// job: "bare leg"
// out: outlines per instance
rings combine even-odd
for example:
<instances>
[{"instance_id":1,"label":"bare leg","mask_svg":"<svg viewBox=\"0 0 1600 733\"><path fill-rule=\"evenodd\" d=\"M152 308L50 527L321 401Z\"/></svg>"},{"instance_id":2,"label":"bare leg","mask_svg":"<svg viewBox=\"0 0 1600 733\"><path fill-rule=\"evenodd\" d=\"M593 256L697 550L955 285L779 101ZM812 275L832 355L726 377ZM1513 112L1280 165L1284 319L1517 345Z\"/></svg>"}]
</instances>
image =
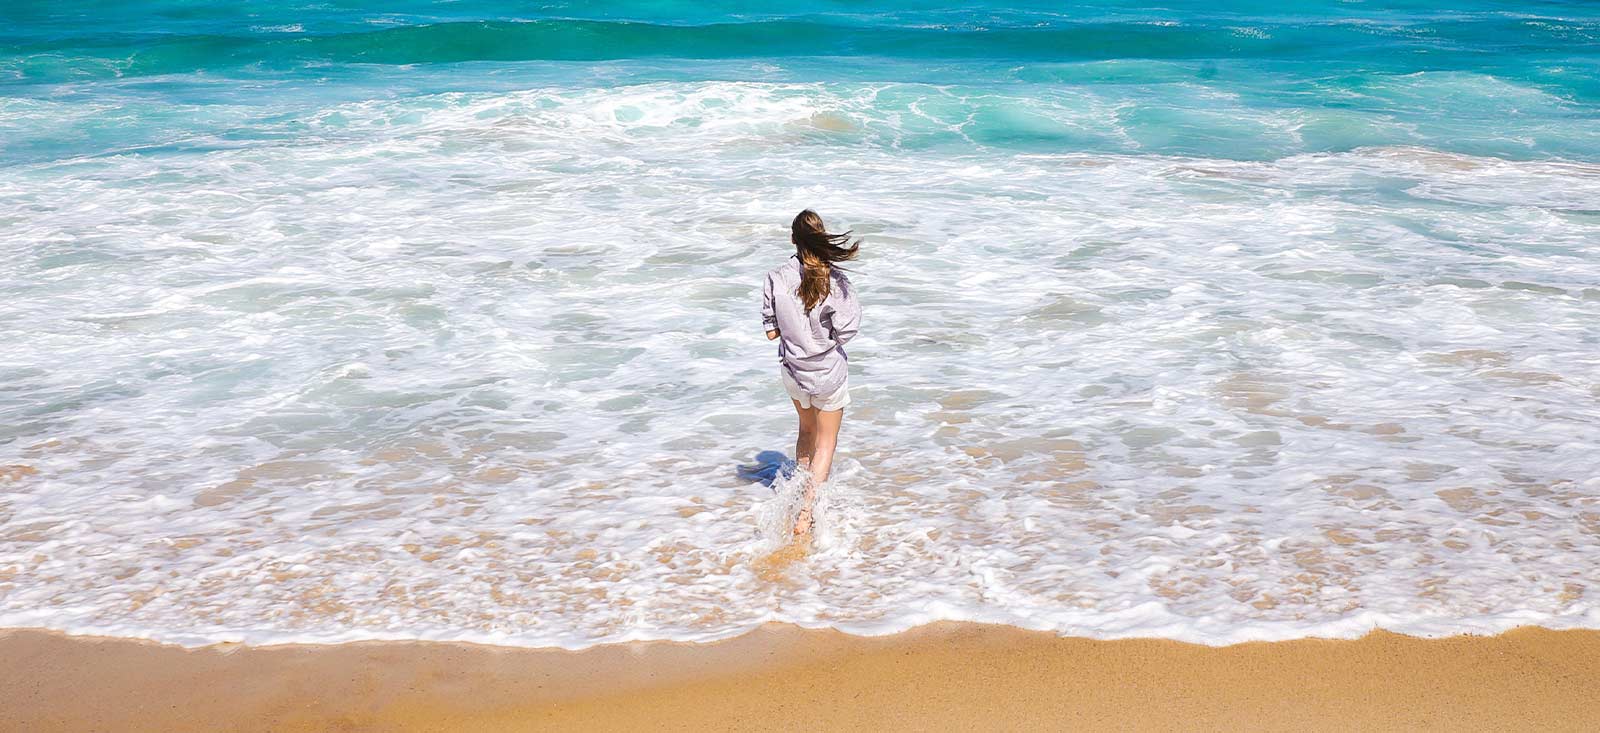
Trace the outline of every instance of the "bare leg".
<instances>
[{"instance_id":1,"label":"bare leg","mask_svg":"<svg viewBox=\"0 0 1600 733\"><path fill-rule=\"evenodd\" d=\"M799 419L798 431L795 452L795 461L803 468L809 468L814 449L814 439L817 429L817 409L801 407L798 401L792 400Z\"/></svg>"},{"instance_id":2,"label":"bare leg","mask_svg":"<svg viewBox=\"0 0 1600 733\"><path fill-rule=\"evenodd\" d=\"M828 481L843 416L843 409L831 411L817 411L816 431L811 462L811 474L817 485Z\"/></svg>"},{"instance_id":3,"label":"bare leg","mask_svg":"<svg viewBox=\"0 0 1600 733\"><path fill-rule=\"evenodd\" d=\"M815 452L815 440L817 433L817 418L819 411L814 408L802 407L798 401L791 400L796 410L799 422L796 446L796 462L802 469L809 471ZM812 522L811 505L814 499L814 488L812 483L808 481L802 499L802 506L797 515L793 533L798 536L809 533Z\"/></svg>"},{"instance_id":4,"label":"bare leg","mask_svg":"<svg viewBox=\"0 0 1600 733\"><path fill-rule=\"evenodd\" d=\"M802 508L797 517L795 535L809 534L813 520L813 508L817 488L828 479L836 446L838 433L842 422L843 409L832 411L822 411L812 410L815 414L815 430L813 440L813 449L810 459L810 473L811 479L807 484L803 498Z\"/></svg>"}]
</instances>

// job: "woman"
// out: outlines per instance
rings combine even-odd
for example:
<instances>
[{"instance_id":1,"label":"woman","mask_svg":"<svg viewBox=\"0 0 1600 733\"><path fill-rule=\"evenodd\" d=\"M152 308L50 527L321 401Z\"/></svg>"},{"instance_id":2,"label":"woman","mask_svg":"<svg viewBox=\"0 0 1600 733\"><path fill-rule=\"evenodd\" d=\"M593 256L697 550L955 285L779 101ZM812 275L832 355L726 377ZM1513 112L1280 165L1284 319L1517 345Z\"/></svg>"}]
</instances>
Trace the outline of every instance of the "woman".
<instances>
[{"instance_id":1,"label":"woman","mask_svg":"<svg viewBox=\"0 0 1600 733\"><path fill-rule=\"evenodd\" d=\"M790 236L796 252L785 264L767 273L763 298L763 319L768 340L779 339L780 376L799 416L796 461L809 475L793 531L798 536L810 534L814 524L813 509L817 488L828 479L845 406L849 403L847 355L842 347L857 334L861 311L849 281L837 263L854 259L861 245L845 234L829 234L820 216L808 208L794 218Z\"/></svg>"}]
</instances>

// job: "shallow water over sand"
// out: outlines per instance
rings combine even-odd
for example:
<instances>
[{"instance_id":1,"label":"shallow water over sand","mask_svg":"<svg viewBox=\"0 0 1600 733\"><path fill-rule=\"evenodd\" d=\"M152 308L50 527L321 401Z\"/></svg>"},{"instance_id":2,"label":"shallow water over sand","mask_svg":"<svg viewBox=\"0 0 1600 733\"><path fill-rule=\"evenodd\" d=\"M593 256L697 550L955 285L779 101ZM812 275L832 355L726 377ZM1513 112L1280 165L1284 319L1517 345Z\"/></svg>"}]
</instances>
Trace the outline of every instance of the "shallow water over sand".
<instances>
[{"instance_id":1,"label":"shallow water over sand","mask_svg":"<svg viewBox=\"0 0 1600 733\"><path fill-rule=\"evenodd\" d=\"M0 101L0 130L16 131L0 181L0 341L0 623L186 641L432 638L569 646L638 638L711 639L774 620L877 634L940 618L992 621L1091 636L1160 636L1207 642L1359 633L1375 625L1415 633L1600 625L1600 213L1600 160L1584 95L1457 69L1371 75L1349 109L1307 101L1339 97L1296 74L1207 81L1196 64L1150 62L1104 82L1105 65L1049 67L1061 78L991 87L862 80L633 78L595 84L595 67L421 67L419 88L462 80L463 91L370 92L366 68L314 95L297 82L195 102L204 80L174 77L173 108L142 82L90 81ZM867 238L855 276L866 310L840 464L810 553L782 552L761 525L774 494L733 474L760 450L791 449L793 419L757 316L761 274L785 257L785 222L805 205ZM137 125L108 133L85 108L116 103ZM951 75L992 75L989 62L963 61ZM803 58L769 74L812 74Z\"/></svg>"}]
</instances>

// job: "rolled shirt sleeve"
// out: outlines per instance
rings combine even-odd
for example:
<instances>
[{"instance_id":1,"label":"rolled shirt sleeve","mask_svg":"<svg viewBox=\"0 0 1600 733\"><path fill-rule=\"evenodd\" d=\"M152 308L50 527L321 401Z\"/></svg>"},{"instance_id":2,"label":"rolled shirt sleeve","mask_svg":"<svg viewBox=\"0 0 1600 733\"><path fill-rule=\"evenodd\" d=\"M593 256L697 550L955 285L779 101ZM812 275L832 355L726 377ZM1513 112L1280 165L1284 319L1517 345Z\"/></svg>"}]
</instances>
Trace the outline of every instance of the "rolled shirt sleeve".
<instances>
[{"instance_id":1,"label":"rolled shirt sleeve","mask_svg":"<svg viewBox=\"0 0 1600 733\"><path fill-rule=\"evenodd\" d=\"M763 293L762 318L765 331L773 331L778 329L778 322L774 304L774 276L769 273L765 279Z\"/></svg>"}]
</instances>

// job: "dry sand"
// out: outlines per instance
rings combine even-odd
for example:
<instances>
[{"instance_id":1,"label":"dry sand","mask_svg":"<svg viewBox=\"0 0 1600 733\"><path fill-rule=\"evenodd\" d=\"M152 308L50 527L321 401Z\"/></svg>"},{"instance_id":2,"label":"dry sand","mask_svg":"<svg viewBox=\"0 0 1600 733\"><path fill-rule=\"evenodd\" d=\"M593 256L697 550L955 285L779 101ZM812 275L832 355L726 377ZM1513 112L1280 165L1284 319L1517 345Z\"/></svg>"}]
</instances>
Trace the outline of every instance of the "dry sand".
<instances>
[{"instance_id":1,"label":"dry sand","mask_svg":"<svg viewBox=\"0 0 1600 733\"><path fill-rule=\"evenodd\" d=\"M740 730L1105 730L1600 730L1600 632L1520 629L1498 636L1427 640L1379 632L1355 641L1304 640L1213 648L1159 640L1096 641L976 624L937 624L900 635L872 638L775 626L717 644L636 643L573 652L440 643L359 643L327 646L213 647L192 650L149 643L22 630L0 631L0 731L321 731Z\"/></svg>"}]
</instances>

